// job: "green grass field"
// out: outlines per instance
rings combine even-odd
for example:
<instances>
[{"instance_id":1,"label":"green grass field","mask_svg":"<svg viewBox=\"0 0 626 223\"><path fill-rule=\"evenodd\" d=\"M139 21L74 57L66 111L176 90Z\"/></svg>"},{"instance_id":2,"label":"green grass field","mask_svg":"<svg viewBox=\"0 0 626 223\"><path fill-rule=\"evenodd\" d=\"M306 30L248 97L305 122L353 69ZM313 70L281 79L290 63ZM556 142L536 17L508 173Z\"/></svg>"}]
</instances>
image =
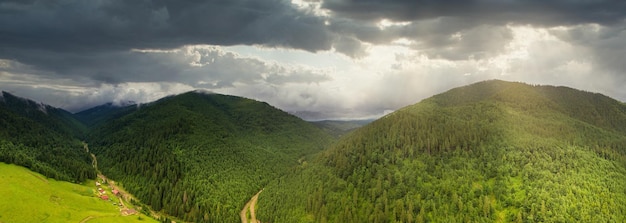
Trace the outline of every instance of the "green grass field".
<instances>
[{"instance_id":1,"label":"green grass field","mask_svg":"<svg viewBox=\"0 0 626 223\"><path fill-rule=\"evenodd\" d=\"M138 222L147 223L156 221L144 215L121 216L119 208L110 201L104 201L96 197L94 180L88 181L81 185L46 178L23 167L0 162L0 223L39 222L79 222L88 220L84 222Z\"/></svg>"}]
</instances>

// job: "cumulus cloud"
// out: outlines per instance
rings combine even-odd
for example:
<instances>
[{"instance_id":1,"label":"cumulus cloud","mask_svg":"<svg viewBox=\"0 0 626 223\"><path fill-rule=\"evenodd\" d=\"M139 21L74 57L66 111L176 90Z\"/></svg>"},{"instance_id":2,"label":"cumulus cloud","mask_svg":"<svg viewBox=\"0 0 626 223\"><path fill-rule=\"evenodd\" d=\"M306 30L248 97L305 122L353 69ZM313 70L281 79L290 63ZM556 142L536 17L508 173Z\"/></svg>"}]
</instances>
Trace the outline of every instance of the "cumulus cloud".
<instances>
[{"instance_id":1,"label":"cumulus cloud","mask_svg":"<svg viewBox=\"0 0 626 223\"><path fill-rule=\"evenodd\" d=\"M552 30L551 33L563 40L579 47L583 48L588 55L592 56L597 68L616 73L625 73L626 69L626 65L623 60L626 56L626 26L626 22L613 26L603 26L595 24L586 24L569 27L564 27ZM622 80L626 80L626 75L618 75Z\"/></svg>"},{"instance_id":2,"label":"cumulus cloud","mask_svg":"<svg viewBox=\"0 0 626 223\"><path fill-rule=\"evenodd\" d=\"M27 97L32 95L34 99L45 101L53 105L73 110L86 107L79 102L89 101L89 105L125 99L141 102L146 102L168 94L180 93L181 89L188 90L196 88L213 89L230 88L235 86L260 84L277 87L290 84L316 84L332 80L326 70L299 65L281 64L259 58L245 57L217 46L188 46L171 50L140 50L103 54L99 55L96 62L68 57L58 58L48 57L44 54L31 56L42 60L47 59L60 62L53 67L34 67L10 60L0 60L0 89L19 90ZM55 97L62 94L68 94L74 97L70 102L67 97ZM46 96L46 91L54 91L54 97Z\"/></svg>"},{"instance_id":3,"label":"cumulus cloud","mask_svg":"<svg viewBox=\"0 0 626 223\"><path fill-rule=\"evenodd\" d=\"M89 77L94 83L102 83L117 84L127 82L179 82L194 86L213 88L229 86L236 82L248 83L263 82L270 84L281 84L295 82L313 83L330 80L325 71L301 66L287 66L255 58L243 57L235 53L226 51L216 46L188 46L177 49L171 50L138 50L119 52L111 52L91 57L76 56L69 54L59 58L45 53L28 55L24 55L37 61L48 61L50 65L46 66L32 66L9 60L3 60L5 64L0 69L6 72L27 71L32 74L36 74L50 78L59 78L63 77L74 78Z\"/></svg>"}]
</instances>

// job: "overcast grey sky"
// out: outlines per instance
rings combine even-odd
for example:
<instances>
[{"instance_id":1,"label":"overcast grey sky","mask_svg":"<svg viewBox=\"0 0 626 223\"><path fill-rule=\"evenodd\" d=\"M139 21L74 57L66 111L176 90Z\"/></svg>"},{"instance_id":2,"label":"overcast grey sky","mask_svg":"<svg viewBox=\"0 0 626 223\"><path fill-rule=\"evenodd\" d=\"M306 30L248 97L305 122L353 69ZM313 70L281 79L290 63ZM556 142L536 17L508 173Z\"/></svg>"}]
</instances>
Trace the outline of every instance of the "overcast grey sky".
<instances>
[{"instance_id":1,"label":"overcast grey sky","mask_svg":"<svg viewBox=\"0 0 626 223\"><path fill-rule=\"evenodd\" d=\"M482 80L499 79L537 84L564 85L588 91L598 92L626 102L626 1L578 0L506 0L290 0L225 0L215 1L135 0L131 1L115 0L88 1L80 0L1 0L0 5L0 89L72 111L76 111L108 102L128 101L147 102L168 95L196 89L202 89L261 100L306 119L343 119L376 117L452 88Z\"/></svg>"}]
</instances>

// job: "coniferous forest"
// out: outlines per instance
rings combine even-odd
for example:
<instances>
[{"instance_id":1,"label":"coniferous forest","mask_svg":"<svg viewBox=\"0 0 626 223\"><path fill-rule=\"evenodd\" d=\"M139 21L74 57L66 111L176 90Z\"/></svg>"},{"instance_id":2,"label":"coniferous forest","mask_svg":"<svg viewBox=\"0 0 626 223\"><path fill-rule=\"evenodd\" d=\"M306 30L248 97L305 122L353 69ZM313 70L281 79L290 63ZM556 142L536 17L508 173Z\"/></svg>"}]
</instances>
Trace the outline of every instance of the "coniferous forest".
<instances>
[{"instance_id":1,"label":"coniferous forest","mask_svg":"<svg viewBox=\"0 0 626 223\"><path fill-rule=\"evenodd\" d=\"M84 126L72 117L69 112L12 95L3 91L0 100L0 146L0 162L12 163L23 166L52 178L74 182L82 182L87 179L92 179L96 176L95 171L91 165L91 159L80 140L85 130Z\"/></svg>"},{"instance_id":2,"label":"coniferous forest","mask_svg":"<svg viewBox=\"0 0 626 223\"><path fill-rule=\"evenodd\" d=\"M626 218L626 105L601 95L560 87L536 86L498 81L489 81L451 90L395 112L343 138L311 162L294 168L293 172L269 184L259 198L258 218L272 222L624 222Z\"/></svg>"},{"instance_id":3,"label":"coniferous forest","mask_svg":"<svg viewBox=\"0 0 626 223\"><path fill-rule=\"evenodd\" d=\"M98 170L136 196L136 204L149 206L163 222L239 222L239 212L250 197L260 191L256 216L263 222L626 222L626 104L602 95L564 87L538 86L493 80L453 89L397 111L354 130L354 123L325 121L311 124L262 102L234 96L194 92L167 97L151 103L118 107L107 104L75 114L4 93L0 103L0 161L24 166L52 178L75 182L96 178L89 151L98 157Z\"/></svg>"},{"instance_id":4,"label":"coniferous forest","mask_svg":"<svg viewBox=\"0 0 626 223\"><path fill-rule=\"evenodd\" d=\"M136 0L0 0L0 201L0 223L62 222L175 223L501 223L626 223L626 0Z\"/></svg>"},{"instance_id":5,"label":"coniferous forest","mask_svg":"<svg viewBox=\"0 0 626 223\"><path fill-rule=\"evenodd\" d=\"M86 139L99 159L99 169L109 177L122 183L125 188L153 210L162 212L184 221L217 222L235 222L240 220L238 213L250 197L274 179L287 173L290 166L294 166L312 154L320 151L333 141L332 137L313 125L264 103L239 97L193 92L165 98L150 104L140 106L133 112L113 120L106 121L93 128Z\"/></svg>"}]
</instances>

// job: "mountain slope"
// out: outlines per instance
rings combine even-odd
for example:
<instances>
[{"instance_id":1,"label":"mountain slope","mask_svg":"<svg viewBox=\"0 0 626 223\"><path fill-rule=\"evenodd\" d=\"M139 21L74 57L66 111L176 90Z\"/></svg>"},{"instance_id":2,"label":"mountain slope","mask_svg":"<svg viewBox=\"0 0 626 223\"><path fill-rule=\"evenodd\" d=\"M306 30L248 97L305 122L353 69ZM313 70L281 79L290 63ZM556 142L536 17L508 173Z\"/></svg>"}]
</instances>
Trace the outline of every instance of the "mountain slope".
<instances>
[{"instance_id":1,"label":"mountain slope","mask_svg":"<svg viewBox=\"0 0 626 223\"><path fill-rule=\"evenodd\" d=\"M262 102L231 96L193 92L183 94L169 97L140 107L131 113L109 120L91 130L88 139L90 146L99 159L99 168L109 177L124 183L124 187L130 192L157 211L162 211L186 221L231 222L239 221L238 212L248 199L270 181L288 171L290 167L302 162L310 154L320 151L334 139L311 124Z\"/></svg>"},{"instance_id":2,"label":"mountain slope","mask_svg":"<svg viewBox=\"0 0 626 223\"><path fill-rule=\"evenodd\" d=\"M395 112L349 134L313 162L300 166L298 170L267 186L259 198L258 218L263 221L282 222L492 222L592 222L623 222L626 218L626 146L626 105L604 96L563 87L537 86L499 81L487 81L451 90Z\"/></svg>"},{"instance_id":3,"label":"mountain slope","mask_svg":"<svg viewBox=\"0 0 626 223\"><path fill-rule=\"evenodd\" d=\"M108 103L98 106L73 114L74 119L75 118L88 127L93 127L107 120L115 119L131 112L135 110L138 105L137 105L132 102L121 104Z\"/></svg>"},{"instance_id":4,"label":"mountain slope","mask_svg":"<svg viewBox=\"0 0 626 223\"><path fill-rule=\"evenodd\" d=\"M9 222L16 223L23 222L27 223L34 222L82 222L91 219L89 222L95 221L106 222L158 222L143 215L137 216L122 216L118 207L111 205L111 201L105 201L96 196L93 179L81 184L76 184L60 181L46 179L40 175L18 166L5 164L0 162L0 196L3 202L0 202L0 222Z\"/></svg>"},{"instance_id":5,"label":"mountain slope","mask_svg":"<svg viewBox=\"0 0 626 223\"><path fill-rule=\"evenodd\" d=\"M37 123L49 129L62 137L71 138L79 138L83 135L85 128L80 122L75 119L72 114L62 109L56 108L46 104L40 103L27 99L19 97L3 91L0 100L0 106L3 110L3 112L10 113Z\"/></svg>"},{"instance_id":6,"label":"mountain slope","mask_svg":"<svg viewBox=\"0 0 626 223\"><path fill-rule=\"evenodd\" d=\"M0 103L0 126L4 126L0 130L0 161L17 164L29 168L46 176L62 180L81 182L86 179L95 177L95 172L91 165L91 159L78 139L82 136L85 127L72 117L69 112L50 106L12 95L6 92L2 92Z\"/></svg>"}]
</instances>

